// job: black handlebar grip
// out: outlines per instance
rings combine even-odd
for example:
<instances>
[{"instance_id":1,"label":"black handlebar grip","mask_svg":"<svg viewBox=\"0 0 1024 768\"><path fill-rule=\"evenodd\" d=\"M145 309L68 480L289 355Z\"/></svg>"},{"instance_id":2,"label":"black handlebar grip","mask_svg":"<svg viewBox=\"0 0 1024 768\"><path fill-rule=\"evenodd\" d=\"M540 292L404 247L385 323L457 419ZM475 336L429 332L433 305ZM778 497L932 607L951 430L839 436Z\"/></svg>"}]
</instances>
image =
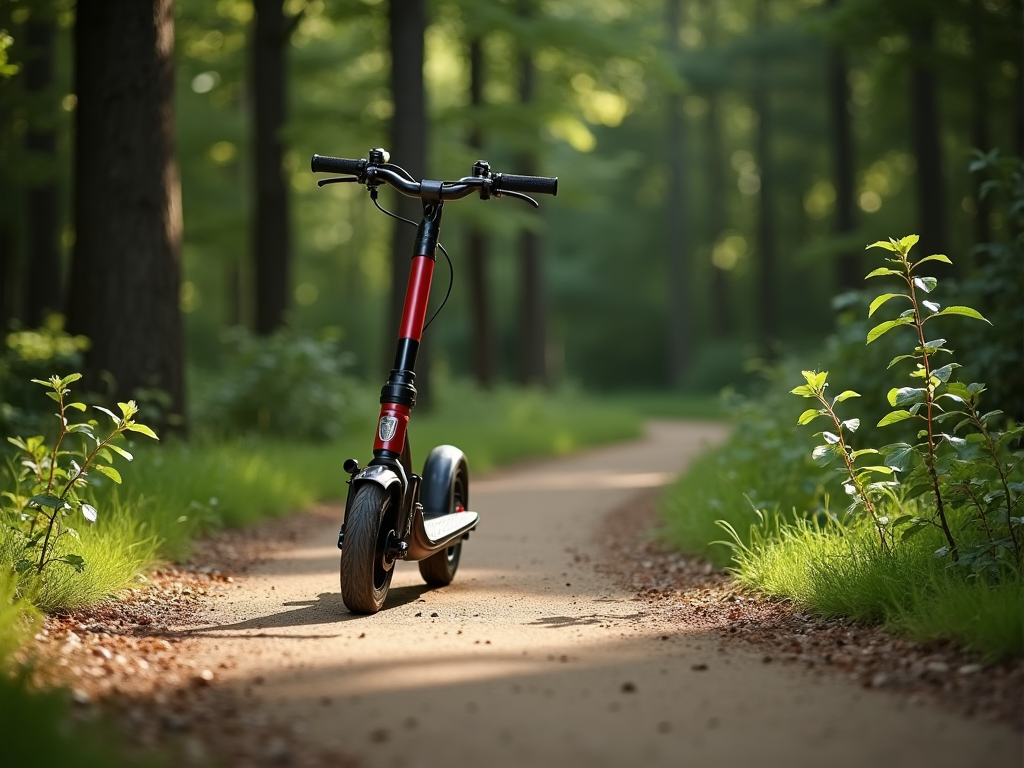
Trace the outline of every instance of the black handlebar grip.
<instances>
[{"instance_id":1,"label":"black handlebar grip","mask_svg":"<svg viewBox=\"0 0 1024 768\"><path fill-rule=\"evenodd\" d=\"M558 179L553 177L528 176L508 174L501 174L500 179L495 186L497 191L509 191L525 193L544 194L556 195Z\"/></svg>"},{"instance_id":2,"label":"black handlebar grip","mask_svg":"<svg viewBox=\"0 0 1024 768\"><path fill-rule=\"evenodd\" d=\"M311 168L313 172L324 172L359 176L364 170L366 166L366 160L359 160L339 158L314 154L311 160Z\"/></svg>"}]
</instances>

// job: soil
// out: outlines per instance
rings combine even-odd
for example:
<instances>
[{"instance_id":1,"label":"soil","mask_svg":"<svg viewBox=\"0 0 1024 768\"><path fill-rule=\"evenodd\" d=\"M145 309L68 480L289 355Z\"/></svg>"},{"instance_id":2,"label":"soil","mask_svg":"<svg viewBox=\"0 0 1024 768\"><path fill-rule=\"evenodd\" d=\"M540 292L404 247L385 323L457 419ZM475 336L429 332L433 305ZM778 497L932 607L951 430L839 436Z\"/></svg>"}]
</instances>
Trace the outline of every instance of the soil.
<instances>
[{"instance_id":1,"label":"soil","mask_svg":"<svg viewBox=\"0 0 1024 768\"><path fill-rule=\"evenodd\" d=\"M652 489L723 433L716 425L653 425L646 441L495 474L473 485L476 503L488 516L465 550L459 575L451 588L428 590L411 567L396 574L389 604L373 618L347 615L337 596L337 550L331 545L341 510L331 506L201 541L190 564L160 569L119 601L46 620L34 648L40 682L70 684L82 719L110 710L125 724L128 741L143 750L169 751L171 765L350 765L622 765L641 755L648 765L676 765L684 752L699 764L744 765L821 765L821 745L829 745L831 765L860 765L869 758L886 765L1019 765L1024 664L985 665L952 647L915 644L851 622L816 620L784 603L765 601L737 589L728 576L701 562L661 548L652 535L655 493Z\"/></svg>"}]
</instances>

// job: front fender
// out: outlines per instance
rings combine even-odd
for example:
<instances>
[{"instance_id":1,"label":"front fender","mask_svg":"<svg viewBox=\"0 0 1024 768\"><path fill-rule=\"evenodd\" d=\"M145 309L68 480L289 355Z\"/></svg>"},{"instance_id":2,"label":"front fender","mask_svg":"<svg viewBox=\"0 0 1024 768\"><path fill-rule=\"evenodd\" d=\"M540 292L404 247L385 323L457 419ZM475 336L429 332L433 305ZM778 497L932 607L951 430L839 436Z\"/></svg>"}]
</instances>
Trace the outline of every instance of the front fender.
<instances>
[{"instance_id":1,"label":"front fender","mask_svg":"<svg viewBox=\"0 0 1024 768\"><path fill-rule=\"evenodd\" d=\"M398 483L401 488L402 480L398 474L386 466L378 465L369 465L353 476L350 482L354 488L365 483L374 483L386 490Z\"/></svg>"}]
</instances>

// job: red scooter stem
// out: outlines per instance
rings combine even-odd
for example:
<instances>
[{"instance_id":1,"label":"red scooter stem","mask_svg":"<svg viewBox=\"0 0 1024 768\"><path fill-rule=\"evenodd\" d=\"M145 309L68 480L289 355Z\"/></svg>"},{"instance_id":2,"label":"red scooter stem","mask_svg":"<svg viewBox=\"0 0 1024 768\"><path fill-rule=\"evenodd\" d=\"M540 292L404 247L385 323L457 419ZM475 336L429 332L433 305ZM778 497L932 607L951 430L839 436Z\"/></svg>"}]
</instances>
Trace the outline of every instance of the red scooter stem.
<instances>
[{"instance_id":1,"label":"red scooter stem","mask_svg":"<svg viewBox=\"0 0 1024 768\"><path fill-rule=\"evenodd\" d=\"M432 280L440 221L441 203L435 202L424 206L424 216L417 233L404 306L399 328L399 336L394 367L381 393L381 407L374 447L374 456L397 458L405 452L407 428L411 410L415 403L415 363L425 323Z\"/></svg>"}]
</instances>

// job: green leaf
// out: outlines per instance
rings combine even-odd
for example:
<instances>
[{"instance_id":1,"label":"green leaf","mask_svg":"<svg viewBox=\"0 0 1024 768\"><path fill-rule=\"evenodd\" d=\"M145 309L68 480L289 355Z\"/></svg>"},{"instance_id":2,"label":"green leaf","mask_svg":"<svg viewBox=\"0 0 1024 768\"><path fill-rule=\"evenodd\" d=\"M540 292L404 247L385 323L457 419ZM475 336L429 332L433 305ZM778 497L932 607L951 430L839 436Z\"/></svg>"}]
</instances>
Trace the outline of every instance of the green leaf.
<instances>
[{"instance_id":1,"label":"green leaf","mask_svg":"<svg viewBox=\"0 0 1024 768\"><path fill-rule=\"evenodd\" d=\"M812 452L812 459L818 467L822 467L826 466L834 460L838 455L833 447L828 445L822 445L814 448Z\"/></svg>"},{"instance_id":2,"label":"green leaf","mask_svg":"<svg viewBox=\"0 0 1024 768\"><path fill-rule=\"evenodd\" d=\"M14 566L15 571L20 575L23 575L36 566L35 563L27 559L23 558L17 561Z\"/></svg>"},{"instance_id":3,"label":"green leaf","mask_svg":"<svg viewBox=\"0 0 1024 768\"><path fill-rule=\"evenodd\" d=\"M850 390L846 390L837 395L833 400L833 405L845 401L845 400L861 396L860 394L854 391Z\"/></svg>"},{"instance_id":4,"label":"green leaf","mask_svg":"<svg viewBox=\"0 0 1024 768\"><path fill-rule=\"evenodd\" d=\"M898 326L907 324L906 319L897 319L883 322L877 325L868 332L867 337L866 344L869 344L876 340L889 331Z\"/></svg>"},{"instance_id":5,"label":"green leaf","mask_svg":"<svg viewBox=\"0 0 1024 768\"><path fill-rule=\"evenodd\" d=\"M66 506L65 502L59 498L51 494L46 494L44 495L37 495L30 498L28 502L38 506L53 509L55 509Z\"/></svg>"},{"instance_id":6,"label":"green leaf","mask_svg":"<svg viewBox=\"0 0 1024 768\"><path fill-rule=\"evenodd\" d=\"M884 465L872 465L858 468L858 471L867 472L872 472L890 475L894 473L893 467Z\"/></svg>"},{"instance_id":7,"label":"green leaf","mask_svg":"<svg viewBox=\"0 0 1024 768\"><path fill-rule=\"evenodd\" d=\"M804 425L808 424L818 417L824 414L818 409L808 409L803 412L798 419L798 425Z\"/></svg>"},{"instance_id":8,"label":"green leaf","mask_svg":"<svg viewBox=\"0 0 1024 768\"><path fill-rule=\"evenodd\" d=\"M139 433L156 440L160 440L154 431L144 424L132 422L126 425L128 430Z\"/></svg>"},{"instance_id":9,"label":"green leaf","mask_svg":"<svg viewBox=\"0 0 1024 768\"><path fill-rule=\"evenodd\" d=\"M895 408L911 404L924 402L926 398L926 394L924 388L903 387L890 389L887 395L887 399L890 405Z\"/></svg>"},{"instance_id":10,"label":"green leaf","mask_svg":"<svg viewBox=\"0 0 1024 768\"><path fill-rule=\"evenodd\" d=\"M112 443L108 443L106 447L113 451L124 458L129 461L133 461L133 455L126 450Z\"/></svg>"},{"instance_id":11,"label":"green leaf","mask_svg":"<svg viewBox=\"0 0 1024 768\"><path fill-rule=\"evenodd\" d=\"M92 468L106 476L118 484L122 484L122 479L118 471L111 467L105 465L95 464Z\"/></svg>"},{"instance_id":12,"label":"green leaf","mask_svg":"<svg viewBox=\"0 0 1024 768\"><path fill-rule=\"evenodd\" d=\"M866 249L874 248L876 247L883 248L892 252L897 252L897 246L892 243L888 241L877 241L873 243L866 246Z\"/></svg>"},{"instance_id":13,"label":"green leaf","mask_svg":"<svg viewBox=\"0 0 1024 768\"><path fill-rule=\"evenodd\" d=\"M901 541L906 541L929 527L927 522L919 522L908 527L901 535Z\"/></svg>"},{"instance_id":14,"label":"green leaf","mask_svg":"<svg viewBox=\"0 0 1024 768\"><path fill-rule=\"evenodd\" d=\"M82 412L85 412L87 407L84 403L78 402L67 403L65 407L73 408Z\"/></svg>"},{"instance_id":15,"label":"green leaf","mask_svg":"<svg viewBox=\"0 0 1024 768\"><path fill-rule=\"evenodd\" d=\"M836 435L827 431L821 433L824 440L830 445L836 445L840 442L840 438Z\"/></svg>"},{"instance_id":16,"label":"green leaf","mask_svg":"<svg viewBox=\"0 0 1024 768\"><path fill-rule=\"evenodd\" d=\"M880 427L885 426L905 420L914 417L911 413L905 410L896 410L889 413L878 422L877 426Z\"/></svg>"},{"instance_id":17,"label":"green leaf","mask_svg":"<svg viewBox=\"0 0 1024 768\"><path fill-rule=\"evenodd\" d=\"M94 404L93 408L102 412L108 415L115 423L120 424L121 418L117 416L111 411L101 406L95 406Z\"/></svg>"},{"instance_id":18,"label":"green leaf","mask_svg":"<svg viewBox=\"0 0 1024 768\"><path fill-rule=\"evenodd\" d=\"M960 315L983 321L992 324L979 312L971 307L965 306L955 305L947 307L932 315L928 319L935 317L950 315Z\"/></svg>"},{"instance_id":19,"label":"green leaf","mask_svg":"<svg viewBox=\"0 0 1024 768\"><path fill-rule=\"evenodd\" d=\"M859 427L861 423L860 418L853 418L841 422L841 426L851 432L855 432Z\"/></svg>"},{"instance_id":20,"label":"green leaf","mask_svg":"<svg viewBox=\"0 0 1024 768\"><path fill-rule=\"evenodd\" d=\"M62 379L60 379L59 384L62 389L66 387L71 383L78 381L82 378L82 374L78 373L72 373Z\"/></svg>"},{"instance_id":21,"label":"green leaf","mask_svg":"<svg viewBox=\"0 0 1024 768\"><path fill-rule=\"evenodd\" d=\"M74 554L68 554L54 560L54 562L62 562L71 566L76 572L81 573L85 570L85 561L81 556Z\"/></svg>"},{"instance_id":22,"label":"green leaf","mask_svg":"<svg viewBox=\"0 0 1024 768\"><path fill-rule=\"evenodd\" d=\"M874 277L890 275L902 275L899 271L890 268L880 267L872 271L865 276L865 280Z\"/></svg>"},{"instance_id":23,"label":"green leaf","mask_svg":"<svg viewBox=\"0 0 1024 768\"><path fill-rule=\"evenodd\" d=\"M915 277L913 281L917 287L926 293L930 293L936 286L938 281L933 277Z\"/></svg>"},{"instance_id":24,"label":"green leaf","mask_svg":"<svg viewBox=\"0 0 1024 768\"><path fill-rule=\"evenodd\" d=\"M876 455L880 453L878 450L869 448L867 449L862 449L855 451L850 454L850 459L854 460L863 455Z\"/></svg>"},{"instance_id":25,"label":"green leaf","mask_svg":"<svg viewBox=\"0 0 1024 768\"><path fill-rule=\"evenodd\" d=\"M882 451L885 455L884 463L888 466L900 471L906 471L909 467L914 451L911 445L904 443L897 443L884 446Z\"/></svg>"},{"instance_id":26,"label":"green leaf","mask_svg":"<svg viewBox=\"0 0 1024 768\"><path fill-rule=\"evenodd\" d=\"M926 300L922 301L922 305L926 307L929 311L933 313L938 312L941 308L940 304L936 302Z\"/></svg>"},{"instance_id":27,"label":"green leaf","mask_svg":"<svg viewBox=\"0 0 1024 768\"><path fill-rule=\"evenodd\" d=\"M815 390L809 385L801 385L791 390L789 393L804 397L815 397Z\"/></svg>"},{"instance_id":28,"label":"green leaf","mask_svg":"<svg viewBox=\"0 0 1024 768\"><path fill-rule=\"evenodd\" d=\"M921 264L930 261L939 261L948 264L952 264L952 261L947 256L940 254L932 254L921 259L914 264L915 268Z\"/></svg>"},{"instance_id":29,"label":"green leaf","mask_svg":"<svg viewBox=\"0 0 1024 768\"><path fill-rule=\"evenodd\" d=\"M81 510L83 515L88 521L92 523L96 522L97 516L97 510L92 506L88 504L83 504Z\"/></svg>"},{"instance_id":30,"label":"green leaf","mask_svg":"<svg viewBox=\"0 0 1024 768\"><path fill-rule=\"evenodd\" d=\"M915 245L919 242L919 236L915 234L911 234L900 239L898 244L900 248L907 252Z\"/></svg>"},{"instance_id":31,"label":"green leaf","mask_svg":"<svg viewBox=\"0 0 1024 768\"><path fill-rule=\"evenodd\" d=\"M900 293L886 293L877 297L870 303L869 308L868 316L871 317L877 309L892 298L900 297L909 298L907 295Z\"/></svg>"},{"instance_id":32,"label":"green leaf","mask_svg":"<svg viewBox=\"0 0 1024 768\"><path fill-rule=\"evenodd\" d=\"M949 377L954 369L962 366L956 363L950 363L930 372L933 377L944 383L948 381Z\"/></svg>"}]
</instances>

